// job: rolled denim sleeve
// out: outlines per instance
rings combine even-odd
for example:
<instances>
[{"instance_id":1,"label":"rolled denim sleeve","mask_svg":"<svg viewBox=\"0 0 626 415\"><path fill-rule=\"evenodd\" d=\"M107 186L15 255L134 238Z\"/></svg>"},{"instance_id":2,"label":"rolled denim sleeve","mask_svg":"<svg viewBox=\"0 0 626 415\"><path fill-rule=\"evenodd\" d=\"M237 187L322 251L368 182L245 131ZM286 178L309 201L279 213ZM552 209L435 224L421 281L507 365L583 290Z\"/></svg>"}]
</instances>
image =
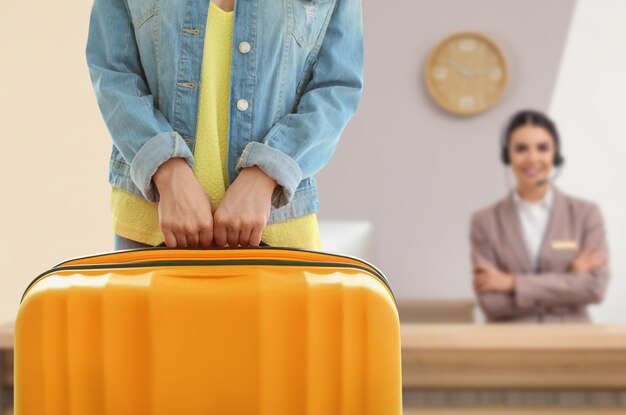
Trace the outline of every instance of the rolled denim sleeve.
<instances>
[{"instance_id":1,"label":"rolled denim sleeve","mask_svg":"<svg viewBox=\"0 0 626 415\"><path fill-rule=\"evenodd\" d=\"M130 165L131 178L146 199L152 202L157 202L159 197L152 183L152 177L160 165L172 157L183 157L190 166L194 166L193 154L180 135L172 127L161 111L157 108L142 66L129 11L124 0L94 0L91 13L86 50L86 58L92 83L100 110L113 142L126 162Z\"/></svg>"},{"instance_id":2,"label":"rolled denim sleeve","mask_svg":"<svg viewBox=\"0 0 626 415\"><path fill-rule=\"evenodd\" d=\"M278 183L280 192L273 202L274 208L280 208L290 202L301 180L314 175L327 165L335 151L341 134L350 119L354 115L361 97L363 82L363 41L361 0L337 0L316 60L312 67L311 77L294 112L285 115L273 126L261 142L251 142L245 148L236 165L237 172L244 168L256 165Z\"/></svg>"}]
</instances>

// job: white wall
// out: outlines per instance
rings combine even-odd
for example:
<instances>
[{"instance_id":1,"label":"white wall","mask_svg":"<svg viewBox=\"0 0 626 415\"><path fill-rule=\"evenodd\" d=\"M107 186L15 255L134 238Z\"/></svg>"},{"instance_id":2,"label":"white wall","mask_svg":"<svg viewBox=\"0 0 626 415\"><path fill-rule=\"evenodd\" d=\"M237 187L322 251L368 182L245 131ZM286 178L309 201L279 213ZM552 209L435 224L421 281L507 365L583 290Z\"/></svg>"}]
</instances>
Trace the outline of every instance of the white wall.
<instances>
[{"instance_id":1,"label":"white wall","mask_svg":"<svg viewBox=\"0 0 626 415\"><path fill-rule=\"evenodd\" d=\"M0 117L2 149L0 203L0 322L14 317L22 292L34 277L64 259L112 249L111 222L109 215L109 186L107 182L108 159L110 152L110 140L97 106L87 69L84 53L91 1L50 2L42 0L24 2L0 0Z\"/></svg>"},{"instance_id":2,"label":"white wall","mask_svg":"<svg viewBox=\"0 0 626 415\"><path fill-rule=\"evenodd\" d=\"M577 5L550 109L551 115L557 120L562 134L566 166L560 182L561 187L568 192L593 200L599 204L605 219L611 256L612 279L605 302L592 311L596 320L610 322L626 322L626 287L624 253L626 249L626 159L626 128L625 119L626 107L624 99L626 95L626 54L624 44L626 37L626 2L619 0L579 0Z\"/></svg>"},{"instance_id":3,"label":"white wall","mask_svg":"<svg viewBox=\"0 0 626 415\"><path fill-rule=\"evenodd\" d=\"M334 159L319 177L322 211L320 217L336 219L365 219L373 222L378 259L377 263L391 280L398 297L472 297L469 257L469 217L473 211L503 197L506 190L503 169L498 159L498 135L505 120L522 106L547 111L552 93L575 1L566 0L552 1L538 0L511 1L491 0L400 0L392 2L364 1L365 43L366 47L364 95L358 113L346 130ZM470 118L457 118L439 110L425 93L423 69L430 49L445 36L461 30L476 30L491 36L501 45L509 61L511 74L510 86L500 104L486 113Z\"/></svg>"}]
</instances>

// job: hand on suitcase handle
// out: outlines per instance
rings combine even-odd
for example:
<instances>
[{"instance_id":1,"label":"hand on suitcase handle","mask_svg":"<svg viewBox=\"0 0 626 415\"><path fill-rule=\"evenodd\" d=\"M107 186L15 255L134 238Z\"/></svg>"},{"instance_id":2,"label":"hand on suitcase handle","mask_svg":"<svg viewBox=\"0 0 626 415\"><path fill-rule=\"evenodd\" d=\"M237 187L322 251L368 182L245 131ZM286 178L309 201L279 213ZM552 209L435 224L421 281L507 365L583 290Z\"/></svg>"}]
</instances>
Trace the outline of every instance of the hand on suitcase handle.
<instances>
[{"instance_id":1,"label":"hand on suitcase handle","mask_svg":"<svg viewBox=\"0 0 626 415\"><path fill-rule=\"evenodd\" d=\"M213 229L214 245L219 246L249 246L254 247L259 245L265 228L269 219L272 203L272 196L277 185L276 181L263 172L259 167L253 166L242 169L236 178L226 191L224 196L215 210L213 218L214 225Z\"/></svg>"},{"instance_id":2,"label":"hand on suitcase handle","mask_svg":"<svg viewBox=\"0 0 626 415\"><path fill-rule=\"evenodd\" d=\"M192 247L209 248L214 241L213 237L214 223L211 202L209 197L195 176L191 168L184 159L176 157L170 159L161 165L153 176L153 180L156 185L160 195L158 207L159 225L164 237L164 243L170 248L183 247Z\"/></svg>"},{"instance_id":3,"label":"hand on suitcase handle","mask_svg":"<svg viewBox=\"0 0 626 415\"><path fill-rule=\"evenodd\" d=\"M219 205L213 210L210 198L185 160L181 158L172 158L161 165L153 176L153 180L160 194L158 209L159 225L163 234L165 246L172 248L185 247L209 248L213 246L258 246L269 217L271 206L271 198L277 185L276 181L256 166L242 169L235 180L226 191Z\"/></svg>"}]
</instances>

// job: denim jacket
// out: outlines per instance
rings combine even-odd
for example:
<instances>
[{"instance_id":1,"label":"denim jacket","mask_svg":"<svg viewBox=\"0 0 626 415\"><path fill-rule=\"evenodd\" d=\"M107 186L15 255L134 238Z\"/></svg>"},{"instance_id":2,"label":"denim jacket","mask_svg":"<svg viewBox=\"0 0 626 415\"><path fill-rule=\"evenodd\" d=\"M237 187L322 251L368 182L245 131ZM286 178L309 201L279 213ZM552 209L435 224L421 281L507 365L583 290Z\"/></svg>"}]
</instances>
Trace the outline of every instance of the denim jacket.
<instances>
[{"instance_id":1,"label":"denim jacket","mask_svg":"<svg viewBox=\"0 0 626 415\"><path fill-rule=\"evenodd\" d=\"M241 169L255 165L278 182L268 224L318 212L319 206L314 175L326 165L333 154L343 129L356 110L361 95L363 79L363 44L361 0L236 0L235 6L230 85L228 179L231 184ZM192 168L196 136L204 36L210 0L93 0L86 50L86 58L98 105L113 141L109 174L110 184L154 202L160 199L151 177L160 165L172 157L183 157Z\"/></svg>"}]
</instances>

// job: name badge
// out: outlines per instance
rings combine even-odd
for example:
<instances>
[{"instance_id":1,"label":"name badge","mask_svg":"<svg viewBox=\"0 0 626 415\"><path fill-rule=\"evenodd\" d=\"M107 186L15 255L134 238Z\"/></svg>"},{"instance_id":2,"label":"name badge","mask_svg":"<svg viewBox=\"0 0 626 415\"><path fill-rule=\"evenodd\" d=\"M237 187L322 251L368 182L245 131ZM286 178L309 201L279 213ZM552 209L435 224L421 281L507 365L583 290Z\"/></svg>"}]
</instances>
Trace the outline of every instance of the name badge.
<instances>
[{"instance_id":1,"label":"name badge","mask_svg":"<svg viewBox=\"0 0 626 415\"><path fill-rule=\"evenodd\" d=\"M556 240L551 242L551 248L554 250L575 250L579 247L577 241L573 240Z\"/></svg>"}]
</instances>

